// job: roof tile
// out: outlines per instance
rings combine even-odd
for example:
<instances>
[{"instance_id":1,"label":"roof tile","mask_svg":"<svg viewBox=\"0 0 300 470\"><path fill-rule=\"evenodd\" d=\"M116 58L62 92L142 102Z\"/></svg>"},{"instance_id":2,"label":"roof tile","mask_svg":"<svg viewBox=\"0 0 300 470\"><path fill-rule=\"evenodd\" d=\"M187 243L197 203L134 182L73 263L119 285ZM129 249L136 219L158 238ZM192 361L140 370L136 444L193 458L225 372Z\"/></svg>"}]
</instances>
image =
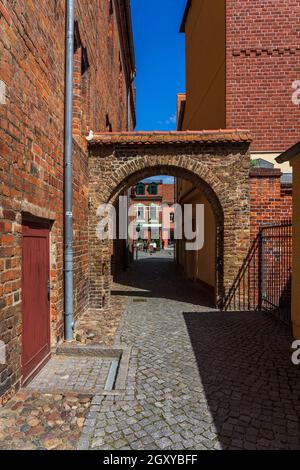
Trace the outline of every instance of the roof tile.
<instances>
[{"instance_id":1,"label":"roof tile","mask_svg":"<svg viewBox=\"0 0 300 470\"><path fill-rule=\"evenodd\" d=\"M249 130L227 129L225 130L221 130L185 131L179 131L161 132L157 131L145 132L129 132L107 133L95 133L92 140L88 141L90 145L135 145L165 144L198 143L208 143L245 142L252 143L252 138Z\"/></svg>"}]
</instances>

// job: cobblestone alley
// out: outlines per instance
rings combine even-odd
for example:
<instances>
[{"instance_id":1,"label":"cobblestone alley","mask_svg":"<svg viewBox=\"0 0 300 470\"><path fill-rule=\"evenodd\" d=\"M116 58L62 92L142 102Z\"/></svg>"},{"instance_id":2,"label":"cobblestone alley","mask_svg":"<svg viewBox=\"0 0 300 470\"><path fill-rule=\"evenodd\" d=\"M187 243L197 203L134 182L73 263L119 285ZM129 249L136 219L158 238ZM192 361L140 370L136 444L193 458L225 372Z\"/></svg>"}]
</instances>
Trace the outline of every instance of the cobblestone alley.
<instances>
[{"instance_id":1,"label":"cobblestone alley","mask_svg":"<svg viewBox=\"0 0 300 470\"><path fill-rule=\"evenodd\" d=\"M299 449L300 383L300 370L291 364L290 354L291 336L284 326L271 317L263 313L221 313L209 307L209 303L196 287L183 279L170 258L162 259L147 257L138 261L120 281L120 291L114 295L121 295L125 285L129 296L128 307L123 322L120 340L133 348L126 393L116 397L95 397L80 444L82 448L111 449Z\"/></svg>"},{"instance_id":2,"label":"cobblestone alley","mask_svg":"<svg viewBox=\"0 0 300 470\"><path fill-rule=\"evenodd\" d=\"M266 313L221 313L210 307L209 302L197 287L182 278L171 253L159 256L141 255L127 273L123 273L112 295L120 305L127 305L116 336L114 348L130 351L123 385L110 391L103 390L111 362L93 357L80 359L55 356L34 381L0 411L0 424L1 448L38 449L142 449L146 450L207 449L300 449L300 370L291 363L291 336L287 328ZM92 320L96 325L95 312Z\"/></svg>"}]
</instances>

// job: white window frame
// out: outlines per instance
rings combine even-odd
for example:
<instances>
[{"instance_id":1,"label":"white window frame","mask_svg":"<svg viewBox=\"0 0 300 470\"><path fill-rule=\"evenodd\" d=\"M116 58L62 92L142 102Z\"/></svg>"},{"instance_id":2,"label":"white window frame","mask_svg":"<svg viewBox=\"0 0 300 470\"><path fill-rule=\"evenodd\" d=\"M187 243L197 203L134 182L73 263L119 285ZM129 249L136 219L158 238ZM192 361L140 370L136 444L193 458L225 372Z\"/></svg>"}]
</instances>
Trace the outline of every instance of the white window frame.
<instances>
[{"instance_id":1,"label":"white window frame","mask_svg":"<svg viewBox=\"0 0 300 470\"><path fill-rule=\"evenodd\" d=\"M138 204L136 207L136 220L140 222L145 221L146 219L146 206L143 204ZM138 213L141 212L141 214Z\"/></svg>"},{"instance_id":2,"label":"white window frame","mask_svg":"<svg viewBox=\"0 0 300 470\"><path fill-rule=\"evenodd\" d=\"M155 222L159 221L159 208L160 206L156 204L151 204L149 207L149 221L151 222ZM156 213L154 218L150 216L152 215L151 210L155 208Z\"/></svg>"}]
</instances>

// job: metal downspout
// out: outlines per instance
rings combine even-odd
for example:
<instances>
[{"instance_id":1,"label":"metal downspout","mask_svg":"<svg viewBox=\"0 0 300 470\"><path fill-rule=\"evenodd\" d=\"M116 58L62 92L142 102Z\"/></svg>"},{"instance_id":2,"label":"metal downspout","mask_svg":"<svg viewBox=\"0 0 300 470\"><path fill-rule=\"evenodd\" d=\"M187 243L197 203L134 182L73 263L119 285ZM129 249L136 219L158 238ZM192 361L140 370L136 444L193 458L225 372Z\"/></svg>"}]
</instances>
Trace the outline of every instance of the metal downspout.
<instances>
[{"instance_id":1,"label":"metal downspout","mask_svg":"<svg viewBox=\"0 0 300 470\"><path fill-rule=\"evenodd\" d=\"M65 62L65 111L64 166L65 166L64 173L64 282L65 304L65 341L72 341L74 336L73 294L73 207L72 168L73 164L72 159L73 146L72 137L73 105L73 88L74 66L74 0L66 0L66 29Z\"/></svg>"}]
</instances>

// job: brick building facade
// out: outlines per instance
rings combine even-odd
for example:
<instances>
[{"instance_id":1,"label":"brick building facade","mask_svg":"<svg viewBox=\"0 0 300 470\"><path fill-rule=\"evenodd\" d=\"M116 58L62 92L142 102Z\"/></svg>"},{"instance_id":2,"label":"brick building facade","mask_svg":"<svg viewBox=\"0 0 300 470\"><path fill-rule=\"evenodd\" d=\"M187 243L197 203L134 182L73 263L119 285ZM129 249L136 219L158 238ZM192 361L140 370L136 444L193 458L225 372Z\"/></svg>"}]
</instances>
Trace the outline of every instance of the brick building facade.
<instances>
[{"instance_id":1,"label":"brick building facade","mask_svg":"<svg viewBox=\"0 0 300 470\"><path fill-rule=\"evenodd\" d=\"M11 2L7 0L0 0L0 74L1 88L5 93L0 105L0 332L0 340L4 342L6 349L6 364L0 365L0 395L4 400L19 387L24 378L24 344L26 340L24 332L32 328L24 320L24 274L24 262L25 228L34 231L36 227L44 227L50 234L50 255L49 280L51 284L48 324L51 320L51 344L54 345L63 338L63 241L64 99L65 2L25 1ZM74 119L73 125L74 149L74 252L75 262L74 285L74 304L76 317L86 309L89 297L88 208L89 201L88 174L88 144L86 138L90 130L116 131L132 129L135 124L135 111L133 81L134 67L134 57L129 6L126 0L111 0L93 1L81 0L75 2L75 32ZM38 281L31 289L37 295L39 287Z\"/></svg>"},{"instance_id":2,"label":"brick building facade","mask_svg":"<svg viewBox=\"0 0 300 470\"><path fill-rule=\"evenodd\" d=\"M250 129L254 138L252 152L280 152L295 143L300 132L300 107L294 105L292 99L294 82L300 78L300 30L299 26L300 6L298 0L287 0L280 2L273 0L258 1L248 0L226 0L226 127L237 126L243 126Z\"/></svg>"},{"instance_id":3,"label":"brick building facade","mask_svg":"<svg viewBox=\"0 0 300 470\"><path fill-rule=\"evenodd\" d=\"M291 182L285 182L279 169L257 168L253 168L250 172L250 195L251 225L251 239L255 238L261 226L265 224L279 223L284 221L291 220L292 216L292 186Z\"/></svg>"},{"instance_id":4,"label":"brick building facade","mask_svg":"<svg viewBox=\"0 0 300 470\"><path fill-rule=\"evenodd\" d=\"M140 182L135 186L131 188L130 197L130 223L132 223L132 228L138 227L140 240L147 241L156 240L159 244L159 248L168 248L169 242L174 239L174 212L175 192L175 184L166 184L161 180L150 182ZM161 207L163 206L169 206L171 210Z\"/></svg>"}]
</instances>

